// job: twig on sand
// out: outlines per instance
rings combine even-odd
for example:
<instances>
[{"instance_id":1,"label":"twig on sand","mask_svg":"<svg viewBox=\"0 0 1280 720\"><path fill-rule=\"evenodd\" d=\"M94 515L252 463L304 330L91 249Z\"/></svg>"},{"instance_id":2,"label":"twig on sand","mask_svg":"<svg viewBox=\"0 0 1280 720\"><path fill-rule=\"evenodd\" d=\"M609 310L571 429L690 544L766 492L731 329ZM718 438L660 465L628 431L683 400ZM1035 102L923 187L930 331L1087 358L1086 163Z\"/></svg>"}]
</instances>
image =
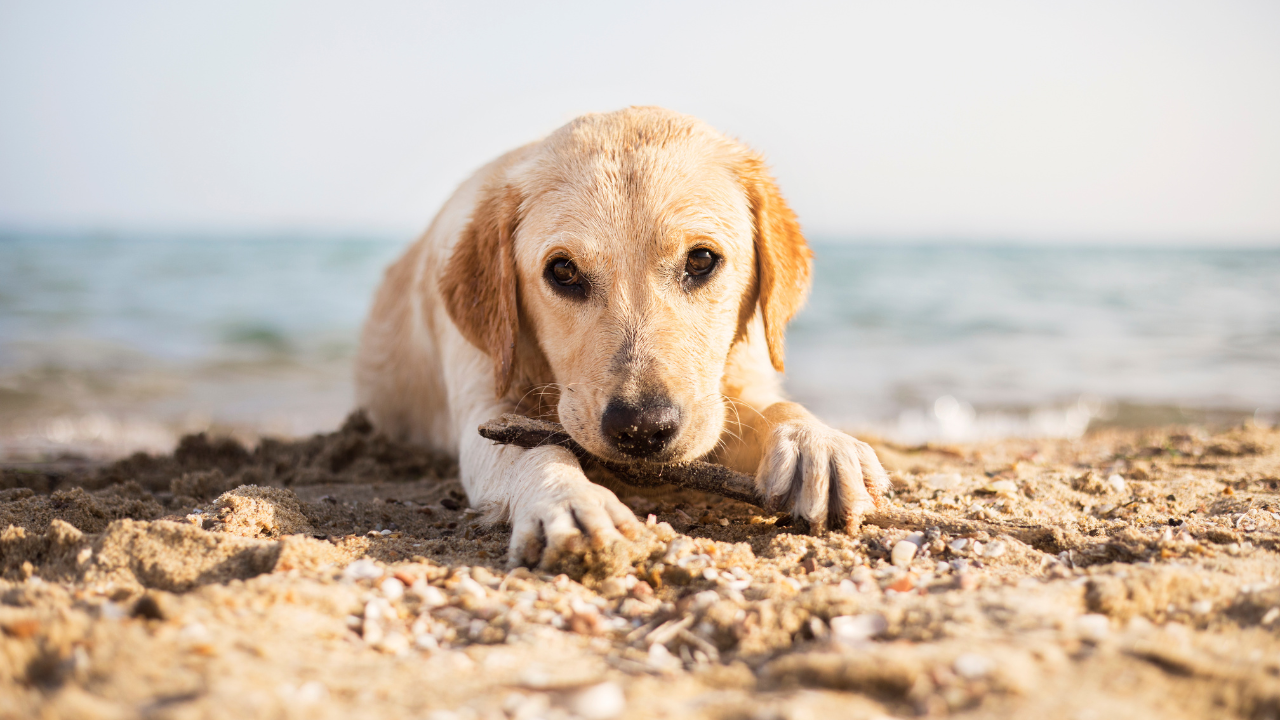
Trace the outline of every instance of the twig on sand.
<instances>
[{"instance_id":1,"label":"twig on sand","mask_svg":"<svg viewBox=\"0 0 1280 720\"><path fill-rule=\"evenodd\" d=\"M566 448L581 460L589 460L611 472L621 481L635 486L646 487L673 485L715 494L764 508L767 504L757 493L751 477L720 465L698 461L663 464L625 464L598 458L583 448L558 424L511 414L506 414L482 424L479 428L480 435L496 442L528 448L556 445Z\"/></svg>"},{"instance_id":2,"label":"twig on sand","mask_svg":"<svg viewBox=\"0 0 1280 720\"><path fill-rule=\"evenodd\" d=\"M602 459L593 455L580 445L558 424L514 414L505 414L479 426L479 435L495 442L529 448L557 445L564 447L580 459L593 462L614 474L618 480L634 486L651 487L670 485L702 491L747 503L766 510L770 509L767 502L757 494L753 477L720 465L699 461L663 464L627 464ZM884 507L868 520L880 525L923 529L933 527L955 534L1006 534L1032 544L1045 540L1047 529L1035 526L986 522L948 516L920 509Z\"/></svg>"}]
</instances>

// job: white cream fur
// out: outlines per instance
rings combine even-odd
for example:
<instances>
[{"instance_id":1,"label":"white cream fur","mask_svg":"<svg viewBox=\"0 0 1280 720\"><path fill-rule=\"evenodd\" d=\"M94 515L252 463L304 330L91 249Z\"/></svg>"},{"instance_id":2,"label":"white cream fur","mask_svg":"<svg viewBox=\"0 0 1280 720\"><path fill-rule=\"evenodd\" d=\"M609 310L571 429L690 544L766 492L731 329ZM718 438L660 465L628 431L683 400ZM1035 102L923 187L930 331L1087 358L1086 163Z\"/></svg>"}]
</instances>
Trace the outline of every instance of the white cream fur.
<instances>
[{"instance_id":1,"label":"white cream fur","mask_svg":"<svg viewBox=\"0 0 1280 720\"><path fill-rule=\"evenodd\" d=\"M582 552L584 537L599 547L642 531L633 514L611 491L588 481L575 457L561 448L522 449L490 443L475 432L479 424L502 413L519 411L558 418L579 443L599 456L621 459L600 431L600 417L611 397L635 399L656 386L681 409L682 428L660 461L707 458L756 475L760 491L816 528L845 529L872 509L888 482L870 447L821 423L800 406L784 400L757 309L759 233L747 189L731 169L750 152L696 120L655 108L633 108L608 115L584 116L544 140L512 151L484 167L458 188L423 235L387 273L365 326L357 364L357 400L382 432L459 456L461 480L472 503L492 520L512 523L511 562L552 564L564 554ZM510 389L498 398L493 355L469 341L445 306L440 277L487 192L502 184L522 197L514 254L520 326ZM555 253L568 254L592 279L590 301L565 300L544 278L544 268ZM673 279L694 242L714 248L723 260L705 287L689 292ZM630 144L628 137L664 137L664 142ZM828 512L834 496L841 510Z\"/></svg>"}]
</instances>

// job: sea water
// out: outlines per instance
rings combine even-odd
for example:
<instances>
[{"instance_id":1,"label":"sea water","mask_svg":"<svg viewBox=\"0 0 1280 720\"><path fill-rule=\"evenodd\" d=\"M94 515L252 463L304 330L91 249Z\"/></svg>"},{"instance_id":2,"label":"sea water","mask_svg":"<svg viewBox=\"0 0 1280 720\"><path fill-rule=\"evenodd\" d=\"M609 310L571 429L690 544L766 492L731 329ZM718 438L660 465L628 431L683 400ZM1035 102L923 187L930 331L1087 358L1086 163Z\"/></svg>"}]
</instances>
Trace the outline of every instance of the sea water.
<instances>
[{"instance_id":1,"label":"sea water","mask_svg":"<svg viewBox=\"0 0 1280 720\"><path fill-rule=\"evenodd\" d=\"M1006 245L973 243L881 244L827 238L815 241L814 285L808 305L788 330L786 387L791 396L834 424L907 442L1019 435L1073 437L1099 421L1176 422L1218 416L1274 422L1280 410L1280 249L1233 249ZM0 432L11 448L114 436L118 446L162 447L177 429L217 424L283 434L310 432L335 425L354 402L349 373L360 326L384 268L397 257L412 237L267 235L227 236L97 233L62 234L0 233Z\"/></svg>"}]
</instances>

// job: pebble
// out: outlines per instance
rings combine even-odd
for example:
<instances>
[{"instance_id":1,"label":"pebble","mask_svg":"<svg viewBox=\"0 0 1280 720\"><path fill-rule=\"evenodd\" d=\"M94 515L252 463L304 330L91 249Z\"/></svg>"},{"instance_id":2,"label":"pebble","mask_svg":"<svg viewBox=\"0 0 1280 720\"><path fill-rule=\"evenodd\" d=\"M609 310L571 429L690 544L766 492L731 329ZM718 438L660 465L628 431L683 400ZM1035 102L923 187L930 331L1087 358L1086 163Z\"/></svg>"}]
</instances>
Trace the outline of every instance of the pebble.
<instances>
[{"instance_id":1,"label":"pebble","mask_svg":"<svg viewBox=\"0 0 1280 720\"><path fill-rule=\"evenodd\" d=\"M988 484L984 489L995 494L1007 497L1011 497L1016 496L1017 490L1017 485L1013 481L1007 480L998 480Z\"/></svg>"},{"instance_id":2,"label":"pebble","mask_svg":"<svg viewBox=\"0 0 1280 720\"><path fill-rule=\"evenodd\" d=\"M1279 618L1280 618L1280 607L1271 607L1263 616L1260 621L1262 625L1269 625Z\"/></svg>"},{"instance_id":3,"label":"pebble","mask_svg":"<svg viewBox=\"0 0 1280 720\"><path fill-rule=\"evenodd\" d=\"M519 693L512 693L503 701L503 710L511 720L532 720L536 718L545 717L550 709L550 701L547 695L540 693L526 695Z\"/></svg>"},{"instance_id":4,"label":"pebble","mask_svg":"<svg viewBox=\"0 0 1280 720\"><path fill-rule=\"evenodd\" d=\"M976 680L987 676L994 668L994 662L985 656L974 653L965 653L958 656L953 663L953 668L958 675L969 680Z\"/></svg>"},{"instance_id":5,"label":"pebble","mask_svg":"<svg viewBox=\"0 0 1280 720\"><path fill-rule=\"evenodd\" d=\"M682 666L680 660L670 653L664 645L656 643L649 646L648 652L647 663L656 670L664 672L679 670Z\"/></svg>"},{"instance_id":6,"label":"pebble","mask_svg":"<svg viewBox=\"0 0 1280 720\"><path fill-rule=\"evenodd\" d=\"M947 544L948 549L955 554L960 554L966 551L969 545L969 539L965 538L958 538Z\"/></svg>"},{"instance_id":7,"label":"pebble","mask_svg":"<svg viewBox=\"0 0 1280 720\"><path fill-rule=\"evenodd\" d=\"M402 633L393 631L394 632L387 633L377 645L380 650L389 654L394 654L398 655L407 652L409 648L409 640Z\"/></svg>"},{"instance_id":8,"label":"pebble","mask_svg":"<svg viewBox=\"0 0 1280 720\"><path fill-rule=\"evenodd\" d=\"M362 558L350 564L343 572L343 579L349 581L353 581L365 579L374 580L380 578L384 574L382 569L373 561L366 558Z\"/></svg>"},{"instance_id":9,"label":"pebble","mask_svg":"<svg viewBox=\"0 0 1280 720\"><path fill-rule=\"evenodd\" d=\"M867 641L888 629L888 623L884 616L878 613L866 613L861 615L833 617L830 621L830 627L833 638L840 643L848 645L857 645Z\"/></svg>"},{"instance_id":10,"label":"pebble","mask_svg":"<svg viewBox=\"0 0 1280 720\"><path fill-rule=\"evenodd\" d=\"M490 570L482 566L475 566L471 568L470 575L475 581L483 585L491 587L496 587L501 583L501 579L493 574Z\"/></svg>"},{"instance_id":11,"label":"pebble","mask_svg":"<svg viewBox=\"0 0 1280 720\"><path fill-rule=\"evenodd\" d=\"M1075 624L1077 632L1082 639L1095 643L1103 641L1108 637L1110 630L1110 621L1106 615L1092 613L1082 615L1077 618Z\"/></svg>"},{"instance_id":12,"label":"pebble","mask_svg":"<svg viewBox=\"0 0 1280 720\"><path fill-rule=\"evenodd\" d=\"M916 587L918 577L913 573L908 572L902 577L887 586L885 590L892 590L896 592L908 592Z\"/></svg>"},{"instance_id":13,"label":"pebble","mask_svg":"<svg viewBox=\"0 0 1280 720\"><path fill-rule=\"evenodd\" d=\"M1109 491L1116 493L1122 493L1126 491L1127 487L1126 482L1122 476L1118 474L1111 474L1106 481Z\"/></svg>"},{"instance_id":14,"label":"pebble","mask_svg":"<svg viewBox=\"0 0 1280 720\"><path fill-rule=\"evenodd\" d=\"M925 483L933 489L942 490L948 490L959 486L962 481L961 475L957 473L935 473L925 477Z\"/></svg>"},{"instance_id":15,"label":"pebble","mask_svg":"<svg viewBox=\"0 0 1280 720\"><path fill-rule=\"evenodd\" d=\"M600 594L605 597L611 599L621 597L627 594L629 588L623 579L615 577L609 577L602 582L600 586ZM628 576L634 578L635 576Z\"/></svg>"},{"instance_id":16,"label":"pebble","mask_svg":"<svg viewBox=\"0 0 1280 720\"><path fill-rule=\"evenodd\" d=\"M605 682L585 688L570 695L565 702L566 709L585 720L608 720L621 714L626 708L626 698L621 687L615 682Z\"/></svg>"},{"instance_id":17,"label":"pebble","mask_svg":"<svg viewBox=\"0 0 1280 720\"><path fill-rule=\"evenodd\" d=\"M909 567L916 554L919 545L908 540L901 540L895 544L891 552L892 565L903 568Z\"/></svg>"},{"instance_id":18,"label":"pebble","mask_svg":"<svg viewBox=\"0 0 1280 720\"><path fill-rule=\"evenodd\" d=\"M997 558L1005 554L1007 550L1007 545L1002 541L996 540L987 544L982 552L983 558Z\"/></svg>"},{"instance_id":19,"label":"pebble","mask_svg":"<svg viewBox=\"0 0 1280 720\"><path fill-rule=\"evenodd\" d=\"M405 591L405 586L403 582L398 579L393 577L383 580L379 586L381 591L388 601L394 602L402 597Z\"/></svg>"},{"instance_id":20,"label":"pebble","mask_svg":"<svg viewBox=\"0 0 1280 720\"><path fill-rule=\"evenodd\" d=\"M423 583L422 586L415 585L414 591L421 599L422 604L429 608L441 607L448 604L448 598L439 588Z\"/></svg>"}]
</instances>

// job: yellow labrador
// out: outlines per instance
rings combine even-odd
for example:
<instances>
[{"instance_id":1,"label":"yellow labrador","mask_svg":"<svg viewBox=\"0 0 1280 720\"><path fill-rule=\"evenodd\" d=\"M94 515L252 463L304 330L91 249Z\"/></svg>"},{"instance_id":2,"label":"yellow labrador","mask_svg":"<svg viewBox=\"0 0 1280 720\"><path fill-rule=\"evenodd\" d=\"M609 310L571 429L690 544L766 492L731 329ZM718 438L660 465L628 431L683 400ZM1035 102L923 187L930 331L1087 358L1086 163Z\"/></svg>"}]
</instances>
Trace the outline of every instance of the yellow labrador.
<instances>
[{"instance_id":1,"label":"yellow labrador","mask_svg":"<svg viewBox=\"0 0 1280 720\"><path fill-rule=\"evenodd\" d=\"M357 367L357 399L377 427L393 436L458 455L462 482L472 503L494 521L511 522L511 563L553 563L566 553L582 552L584 537L599 546L639 532L639 523L611 491L588 480L574 455L557 446L529 450L493 444L476 434L481 422L510 411L558 419L577 442L599 457L628 462L666 462L706 458L755 475L760 492L815 530L846 529L875 507L889 484L871 447L824 424L781 394L785 325L803 303L810 284L811 254L796 221L758 155L693 118L658 108L631 108L577 118L545 139L506 153L461 185L422 237L387 271L362 334Z\"/></svg>"}]
</instances>

